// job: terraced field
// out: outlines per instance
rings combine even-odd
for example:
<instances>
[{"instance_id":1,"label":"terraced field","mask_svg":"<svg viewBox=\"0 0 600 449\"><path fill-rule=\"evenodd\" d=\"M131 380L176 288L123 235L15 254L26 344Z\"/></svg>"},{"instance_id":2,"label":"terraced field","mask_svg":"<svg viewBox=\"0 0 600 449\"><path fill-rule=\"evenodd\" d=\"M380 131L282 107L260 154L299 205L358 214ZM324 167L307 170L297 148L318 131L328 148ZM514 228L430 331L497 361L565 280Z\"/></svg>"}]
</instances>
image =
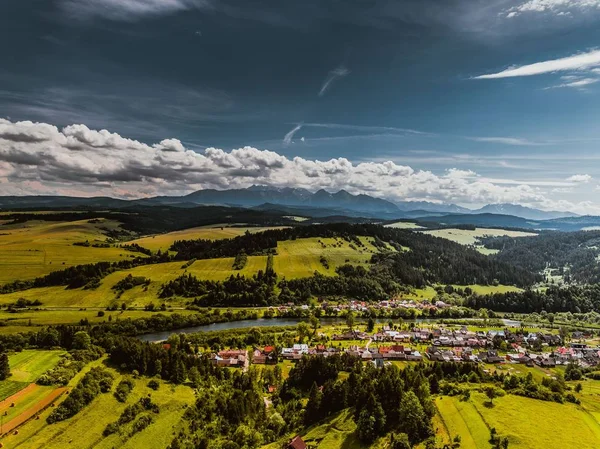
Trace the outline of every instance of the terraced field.
<instances>
[{"instance_id":1,"label":"terraced field","mask_svg":"<svg viewBox=\"0 0 600 449\"><path fill-rule=\"evenodd\" d=\"M101 394L79 413L66 421L48 425L45 420L51 410L42 411L39 420L32 420L21 426L18 435L8 435L3 438L4 447L25 449L84 448L108 449L115 448L163 448L168 446L172 439L187 405L192 404L195 398L192 388L181 386L174 387L162 382L158 392L147 388L147 377L134 380L135 386L125 403L118 402L111 393ZM116 421L126 406L131 405L147 395L151 395L152 401L159 405L160 412L152 415L154 422L140 432L132 434L132 423L122 426L120 432L104 437L103 432L108 424ZM114 370L115 379L113 390L123 377ZM75 380L70 385L76 385Z\"/></svg>"},{"instance_id":2,"label":"terraced field","mask_svg":"<svg viewBox=\"0 0 600 449\"><path fill-rule=\"evenodd\" d=\"M74 246L72 243L89 241L90 244L105 242L107 238L101 228L116 229L119 224L114 221L102 219L92 223L86 220L70 222L55 222L33 221L13 225L5 224L0 227L0 284L10 282L18 279L25 280L45 275L53 271L64 269L69 266L104 261L116 261L134 257L134 254L117 247L101 248Z\"/></svg>"},{"instance_id":3,"label":"terraced field","mask_svg":"<svg viewBox=\"0 0 600 449\"><path fill-rule=\"evenodd\" d=\"M134 240L130 243L136 243L153 251L161 250L166 251L176 240L184 240L201 239L216 240L236 237L245 234L246 232L255 233L271 229L283 229L283 227L251 227L212 226L208 227L199 227L153 236L149 236Z\"/></svg>"}]
</instances>

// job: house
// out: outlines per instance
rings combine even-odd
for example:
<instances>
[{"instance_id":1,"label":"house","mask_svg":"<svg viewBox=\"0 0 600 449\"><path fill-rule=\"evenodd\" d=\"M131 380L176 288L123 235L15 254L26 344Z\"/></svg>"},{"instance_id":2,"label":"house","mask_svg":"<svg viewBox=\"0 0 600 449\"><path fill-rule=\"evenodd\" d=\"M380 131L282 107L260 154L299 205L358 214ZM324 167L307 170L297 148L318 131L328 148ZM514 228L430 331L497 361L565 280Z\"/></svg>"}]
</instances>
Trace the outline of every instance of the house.
<instances>
[{"instance_id":1,"label":"house","mask_svg":"<svg viewBox=\"0 0 600 449\"><path fill-rule=\"evenodd\" d=\"M308 447L306 443L304 442L300 436L295 436L289 443L287 446L287 449L307 449Z\"/></svg>"},{"instance_id":2,"label":"house","mask_svg":"<svg viewBox=\"0 0 600 449\"><path fill-rule=\"evenodd\" d=\"M493 350L489 350L482 353L478 354L479 359L486 363L499 363L505 360L505 359L499 356L497 351Z\"/></svg>"},{"instance_id":3,"label":"house","mask_svg":"<svg viewBox=\"0 0 600 449\"><path fill-rule=\"evenodd\" d=\"M211 360L214 365L224 367L242 367L246 364L247 355L248 355L246 350L223 350L218 353L211 356Z\"/></svg>"}]
</instances>

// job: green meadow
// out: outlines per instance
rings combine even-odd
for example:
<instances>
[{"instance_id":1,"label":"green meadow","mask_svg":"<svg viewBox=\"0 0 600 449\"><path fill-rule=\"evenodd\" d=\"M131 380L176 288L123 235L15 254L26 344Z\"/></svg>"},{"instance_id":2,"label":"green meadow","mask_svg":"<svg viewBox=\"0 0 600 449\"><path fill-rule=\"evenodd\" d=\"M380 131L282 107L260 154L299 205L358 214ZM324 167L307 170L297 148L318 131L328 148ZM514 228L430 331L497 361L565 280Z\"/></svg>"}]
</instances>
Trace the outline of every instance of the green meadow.
<instances>
[{"instance_id":1,"label":"green meadow","mask_svg":"<svg viewBox=\"0 0 600 449\"><path fill-rule=\"evenodd\" d=\"M30 221L13 225L5 224L0 228L0 284L10 282L17 279L26 280L45 275L53 271L64 269L69 266L106 261L116 261L128 259L138 255L114 246L107 248L97 248L72 245L78 242L103 243L108 239L101 228L112 229L117 229L120 223L110 220L101 219L94 223L84 220L69 222L56 222Z\"/></svg>"},{"instance_id":2,"label":"green meadow","mask_svg":"<svg viewBox=\"0 0 600 449\"><path fill-rule=\"evenodd\" d=\"M570 403L560 404L510 395L495 399L492 407L482 393L473 393L470 400L465 402L458 397L437 397L436 404L444 427L440 430L446 433L448 438L461 437L461 448L470 449L489 449L490 429L495 428L500 436L508 437L511 449L560 449L564 448L595 449L600 447L600 423L582 407Z\"/></svg>"}]
</instances>

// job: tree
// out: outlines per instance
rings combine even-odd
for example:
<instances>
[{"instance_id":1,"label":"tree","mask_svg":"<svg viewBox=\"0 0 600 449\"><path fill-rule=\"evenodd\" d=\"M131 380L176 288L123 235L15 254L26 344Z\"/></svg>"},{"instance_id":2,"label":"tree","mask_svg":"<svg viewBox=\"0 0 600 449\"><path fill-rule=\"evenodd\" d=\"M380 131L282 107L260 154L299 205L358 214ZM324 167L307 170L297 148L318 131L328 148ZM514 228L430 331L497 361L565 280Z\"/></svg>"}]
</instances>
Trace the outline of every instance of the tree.
<instances>
[{"instance_id":1,"label":"tree","mask_svg":"<svg viewBox=\"0 0 600 449\"><path fill-rule=\"evenodd\" d=\"M316 336L316 332L319 326L320 326L320 322L318 318L314 315L311 315L309 319L310 324L313 330L313 338L315 334Z\"/></svg>"},{"instance_id":2,"label":"tree","mask_svg":"<svg viewBox=\"0 0 600 449\"><path fill-rule=\"evenodd\" d=\"M399 413L400 430L408 435L409 440L414 444L429 436L430 430L429 425L429 421L422 406L414 392L408 391L404 396L400 404Z\"/></svg>"},{"instance_id":3,"label":"tree","mask_svg":"<svg viewBox=\"0 0 600 449\"><path fill-rule=\"evenodd\" d=\"M355 316L353 312L349 310L346 316L346 324L349 328L351 332L352 331L354 327L355 323Z\"/></svg>"},{"instance_id":4,"label":"tree","mask_svg":"<svg viewBox=\"0 0 600 449\"><path fill-rule=\"evenodd\" d=\"M367 323L367 327L366 329L369 333L373 332L375 326L375 322L373 318L371 317L370 316Z\"/></svg>"},{"instance_id":5,"label":"tree","mask_svg":"<svg viewBox=\"0 0 600 449\"><path fill-rule=\"evenodd\" d=\"M500 394L499 390L496 387L492 386L487 386L484 391L486 395L490 401L490 404L493 404L493 399L502 395Z\"/></svg>"},{"instance_id":6,"label":"tree","mask_svg":"<svg viewBox=\"0 0 600 449\"><path fill-rule=\"evenodd\" d=\"M90 348L91 346L91 338L87 332L83 331L79 331L75 333L73 340L73 347L74 349L78 349L85 350Z\"/></svg>"},{"instance_id":7,"label":"tree","mask_svg":"<svg viewBox=\"0 0 600 449\"><path fill-rule=\"evenodd\" d=\"M376 439L377 435L375 432L375 418L369 414L368 410L363 410L360 414L357 423L357 434L360 441L366 444L370 444Z\"/></svg>"},{"instance_id":8,"label":"tree","mask_svg":"<svg viewBox=\"0 0 600 449\"><path fill-rule=\"evenodd\" d=\"M8 356L6 353L2 353L1 355L0 353L0 380L4 380L8 378L11 374L10 372L10 368Z\"/></svg>"},{"instance_id":9,"label":"tree","mask_svg":"<svg viewBox=\"0 0 600 449\"><path fill-rule=\"evenodd\" d=\"M313 384L309 393L309 398L305 409L304 420L307 425L314 423L320 420L321 412L321 406L323 395L316 383Z\"/></svg>"},{"instance_id":10,"label":"tree","mask_svg":"<svg viewBox=\"0 0 600 449\"><path fill-rule=\"evenodd\" d=\"M296 329L298 335L299 341L302 343L305 337L309 336L310 334L310 330L309 325L305 322L299 322Z\"/></svg>"},{"instance_id":11,"label":"tree","mask_svg":"<svg viewBox=\"0 0 600 449\"><path fill-rule=\"evenodd\" d=\"M553 313L549 313L547 316L547 318L551 326L552 328L555 320L555 315Z\"/></svg>"},{"instance_id":12,"label":"tree","mask_svg":"<svg viewBox=\"0 0 600 449\"><path fill-rule=\"evenodd\" d=\"M411 449L411 445L408 438L408 435L404 433L396 434L391 433L390 438L390 442L389 449Z\"/></svg>"}]
</instances>

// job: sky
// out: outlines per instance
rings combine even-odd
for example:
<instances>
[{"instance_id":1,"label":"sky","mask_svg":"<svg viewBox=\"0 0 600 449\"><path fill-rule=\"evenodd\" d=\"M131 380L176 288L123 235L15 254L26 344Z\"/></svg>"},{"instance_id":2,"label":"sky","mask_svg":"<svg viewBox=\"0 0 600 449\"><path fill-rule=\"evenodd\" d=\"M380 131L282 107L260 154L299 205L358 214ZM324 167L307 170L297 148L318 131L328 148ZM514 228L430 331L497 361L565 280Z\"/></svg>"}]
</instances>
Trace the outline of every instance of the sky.
<instances>
[{"instance_id":1,"label":"sky","mask_svg":"<svg viewBox=\"0 0 600 449\"><path fill-rule=\"evenodd\" d=\"M205 188L243 188L254 184L363 193L395 201L424 201L451 203L474 208L490 203L514 203L542 209L600 215L600 0L6 0L0 3L0 40L4 43L0 68L0 195L48 194L134 198L161 195L178 195Z\"/></svg>"}]
</instances>

